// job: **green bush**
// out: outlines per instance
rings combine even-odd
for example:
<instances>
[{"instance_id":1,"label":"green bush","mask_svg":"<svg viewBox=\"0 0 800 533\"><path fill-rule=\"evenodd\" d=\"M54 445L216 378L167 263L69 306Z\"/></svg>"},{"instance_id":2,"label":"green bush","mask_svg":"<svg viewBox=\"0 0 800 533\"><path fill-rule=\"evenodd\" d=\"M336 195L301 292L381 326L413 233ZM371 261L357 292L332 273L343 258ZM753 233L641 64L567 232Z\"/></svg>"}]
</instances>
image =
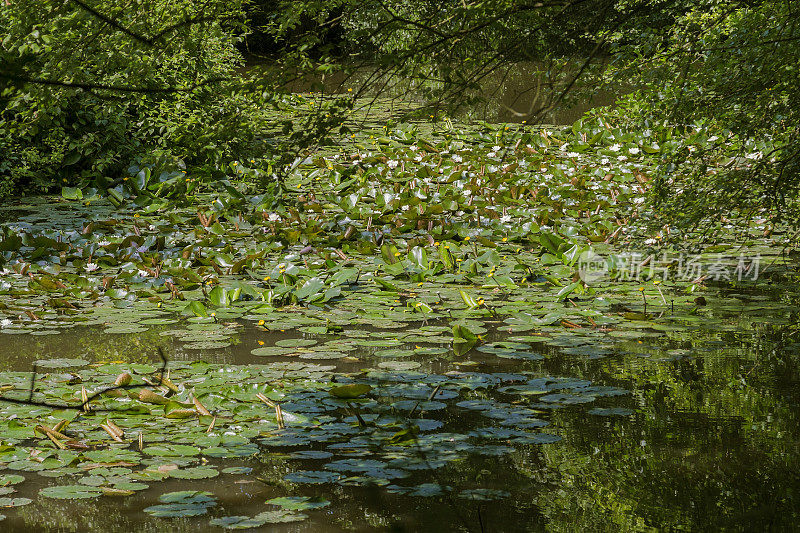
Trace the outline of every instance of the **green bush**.
<instances>
[{"instance_id":1,"label":"green bush","mask_svg":"<svg viewBox=\"0 0 800 533\"><path fill-rule=\"evenodd\" d=\"M123 8L97 0L79 3L65 0L50 2L22 2L0 8L0 33L4 36L0 48L0 196L14 190L43 191L60 184L76 184L82 181L109 181L120 176L134 158L154 154L157 158L179 160L194 166L216 164L255 149L252 119L256 114L254 101L239 96L237 72L244 62L235 47L244 31L238 2L182 0L138 0Z\"/></svg>"}]
</instances>

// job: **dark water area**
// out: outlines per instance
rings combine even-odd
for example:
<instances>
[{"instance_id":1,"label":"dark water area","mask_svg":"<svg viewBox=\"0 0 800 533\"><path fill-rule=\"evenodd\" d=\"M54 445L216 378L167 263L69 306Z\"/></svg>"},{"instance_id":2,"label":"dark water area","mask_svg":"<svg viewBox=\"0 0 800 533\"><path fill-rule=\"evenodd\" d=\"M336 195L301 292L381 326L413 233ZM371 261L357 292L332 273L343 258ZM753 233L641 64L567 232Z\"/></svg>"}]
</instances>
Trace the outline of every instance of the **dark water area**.
<instances>
[{"instance_id":1,"label":"dark water area","mask_svg":"<svg viewBox=\"0 0 800 533\"><path fill-rule=\"evenodd\" d=\"M613 529L605 520L610 515L622 530L790 530L800 487L796 466L800 457L800 394L796 308L767 305L775 293L756 291L750 294L720 295L720 306L695 323L674 322L669 341L646 327L640 335L608 348L543 341L532 346L541 359L523 362L474 351L458 359L450 355L407 358L420 363L419 371L438 375L460 369L496 375L513 372L542 376L564 376L630 392L585 404L582 399L538 409L548 432L561 438L553 444L520 446L501 455L472 454L435 471L423 470L404 480L404 485L431 482L457 486L477 480L486 488L511 492L514 503L446 498L419 498L389 493L382 488L306 485L291 494L323 497L335 503L300 523L270 526L270 531L441 531L450 530L485 531L603 531ZM172 326L158 326L143 335L104 334L98 327L77 327L46 336L3 335L0 353L5 369L28 370L36 359L80 357L94 362L120 359L157 362L159 346L172 361L202 360L229 365L266 364L286 360L286 356L256 357L250 352L288 338L324 342L340 337L265 330L246 322L233 322L233 346L196 352L166 333ZM165 527L139 511L157 502L147 490L118 504L108 498L78 505L49 501L7 512L6 527L16 531L69 530L111 530L148 531ZM224 475L203 482L202 488L220 495L220 507L242 515L258 513L267 499L286 494L278 479L298 468L320 470L328 459L300 459L292 457L298 446L270 450L251 459L227 460L224 465L253 468L249 476ZM442 424L440 431L463 432L477 426L474 415L448 407L419 415ZM335 373L352 373L385 361L375 348L357 348L342 359L323 361L336 366ZM169 522L170 531L215 531L204 519L186 518ZM504 324L489 325L486 342L502 341L514 335ZM31 497L50 480L34 476L17 495ZM362 334L389 339L396 331L365 327ZM173 479L160 486L165 490L182 490L186 483ZM302 450L326 450L325 444L302 446ZM432 324L408 324L411 329Z\"/></svg>"},{"instance_id":2,"label":"dark water area","mask_svg":"<svg viewBox=\"0 0 800 533\"><path fill-rule=\"evenodd\" d=\"M469 92L471 96L480 95L480 101L462 107L451 117L460 121L484 121L492 123L537 123L553 125L565 125L572 124L593 108L613 105L617 97L627 92L629 88L601 86L599 81L586 75L578 79L562 97L566 85L571 83L581 65L578 60L573 60L564 65L528 62L474 73L480 90ZM315 78L303 77L287 84L291 92L333 95L346 95L355 90L366 101L377 99L375 104L370 105L370 111L397 117L429 104L418 90L409 89L406 79L376 73L373 69L362 67L351 73L335 72ZM455 99L454 95L442 96L442 101L429 108L438 115L446 114L447 105ZM271 67L253 61L248 66L249 70L264 69L267 73ZM421 119L426 120L430 116L422 114ZM439 94L434 87L433 95Z\"/></svg>"}]
</instances>

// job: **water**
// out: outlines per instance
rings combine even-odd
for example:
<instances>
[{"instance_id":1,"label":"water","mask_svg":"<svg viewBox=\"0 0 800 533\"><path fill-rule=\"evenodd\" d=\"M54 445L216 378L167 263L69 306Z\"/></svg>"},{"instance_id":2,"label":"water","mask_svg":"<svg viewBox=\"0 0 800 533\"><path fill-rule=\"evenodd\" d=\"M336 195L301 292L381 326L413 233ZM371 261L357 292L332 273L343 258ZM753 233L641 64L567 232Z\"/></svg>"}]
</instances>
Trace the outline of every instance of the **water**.
<instances>
[{"instance_id":1,"label":"water","mask_svg":"<svg viewBox=\"0 0 800 533\"><path fill-rule=\"evenodd\" d=\"M631 394L607 398L598 409L621 409L620 414L589 414L586 405L570 405L542 412L540 416L551 423L548 431L563 437L558 443L518 447L513 453L497 457L470 455L433 473L424 470L402 484L431 482L456 485L480 480L481 486L512 492L513 501L468 502L457 498L413 498L371 488L312 485L291 493L324 497L334 503L303 522L274 527L278 531L467 530L506 531L649 530L790 529L797 507L800 399L796 307L787 305L778 311L761 308L759 296L775 297L775 292L757 291L749 295L720 296L727 308L711 313L708 320L678 331L669 341L656 337L626 342L610 355L594 359L564 354L563 349L539 345L543 360L525 363L476 355L477 370L485 373L519 371L576 378L629 390ZM50 357L81 357L91 360L155 358L155 347L162 346L173 360L191 360L198 354L155 329L146 336L105 335L95 328L76 327L56 335L38 337L3 335L0 356L7 368L26 370L34 359ZM145 531L166 527L138 511L156 502L152 490L118 502L106 499L76 505L48 500L7 512L6 527L16 530L74 529ZM279 479L300 465L307 469L321 468L327 460L295 460L273 450L254 459L225 462L254 468L250 476L224 476L203 482L202 488L221 495L221 507L233 514L257 514L267 499L287 494ZM297 333L266 332L250 324L241 324L236 335L238 345L201 353L204 360L229 364L263 363L281 358L252 357L250 350ZM444 431L458 431L476 424L462 413L445 409L424 415L444 422ZM352 361L334 363L343 371L351 371L376 360L369 348L351 352ZM169 521L170 530L212 530L206 518ZM440 373L457 367L450 358L423 359L423 370ZM17 495L32 497L51 480L34 476ZM158 486L162 492L181 489L186 483L175 479ZM509 335L502 327L489 338L500 339ZM304 335L318 340L333 337Z\"/></svg>"},{"instance_id":2,"label":"water","mask_svg":"<svg viewBox=\"0 0 800 533\"><path fill-rule=\"evenodd\" d=\"M428 110L419 117L425 122L433 112L435 117L450 116L463 122L477 120L495 123L538 123L569 126L593 108L613 105L617 97L629 91L629 87L603 85L587 73L572 86L562 99L562 92L582 65L573 59L565 64L538 62L519 63L477 74L479 90L470 92L471 96L480 95L480 100L461 107L454 115L448 107L459 99L454 94L433 90L435 101L426 100L420 91L408 87L405 79L378 74L372 69L364 67L356 69L351 73L334 72L323 77L295 79L287 85L292 92L333 95L359 94L361 98L355 109L365 111L367 123L380 125L386 117L403 118L425 104ZM270 67L254 63L250 67L271 72Z\"/></svg>"}]
</instances>

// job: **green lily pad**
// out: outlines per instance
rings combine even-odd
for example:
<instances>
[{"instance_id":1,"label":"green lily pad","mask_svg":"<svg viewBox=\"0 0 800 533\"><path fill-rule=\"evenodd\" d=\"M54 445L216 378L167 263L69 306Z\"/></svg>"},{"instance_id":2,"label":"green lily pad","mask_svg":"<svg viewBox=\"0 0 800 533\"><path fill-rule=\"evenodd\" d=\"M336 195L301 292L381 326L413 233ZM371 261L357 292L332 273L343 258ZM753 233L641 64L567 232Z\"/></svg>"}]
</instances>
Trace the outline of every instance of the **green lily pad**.
<instances>
[{"instance_id":1,"label":"green lily pad","mask_svg":"<svg viewBox=\"0 0 800 533\"><path fill-rule=\"evenodd\" d=\"M34 365L45 368L58 368L81 367L89 364L89 361L82 359L57 358L55 359L39 360L34 362Z\"/></svg>"},{"instance_id":2,"label":"green lily pad","mask_svg":"<svg viewBox=\"0 0 800 533\"><path fill-rule=\"evenodd\" d=\"M277 497L266 501L267 504L276 505L291 511L299 511L320 508L330 505L329 501L320 497L296 496L291 496L287 497Z\"/></svg>"},{"instance_id":3,"label":"green lily pad","mask_svg":"<svg viewBox=\"0 0 800 533\"><path fill-rule=\"evenodd\" d=\"M99 488L83 485L61 485L59 486L53 486L44 488L39 491L39 495L44 497L58 499L86 499L97 498L103 494L103 490Z\"/></svg>"},{"instance_id":4,"label":"green lily pad","mask_svg":"<svg viewBox=\"0 0 800 533\"><path fill-rule=\"evenodd\" d=\"M189 468L170 471L170 477L180 479L203 479L215 477L219 475L219 471L210 467L199 467Z\"/></svg>"},{"instance_id":5,"label":"green lily pad","mask_svg":"<svg viewBox=\"0 0 800 533\"><path fill-rule=\"evenodd\" d=\"M0 476L0 487L4 487L20 483L25 480L24 476L13 474L5 474Z\"/></svg>"},{"instance_id":6,"label":"green lily pad","mask_svg":"<svg viewBox=\"0 0 800 533\"><path fill-rule=\"evenodd\" d=\"M296 339L283 339L276 342L275 346L286 348L308 347L311 346L316 345L318 341L311 339L304 339L298 338Z\"/></svg>"}]
</instances>

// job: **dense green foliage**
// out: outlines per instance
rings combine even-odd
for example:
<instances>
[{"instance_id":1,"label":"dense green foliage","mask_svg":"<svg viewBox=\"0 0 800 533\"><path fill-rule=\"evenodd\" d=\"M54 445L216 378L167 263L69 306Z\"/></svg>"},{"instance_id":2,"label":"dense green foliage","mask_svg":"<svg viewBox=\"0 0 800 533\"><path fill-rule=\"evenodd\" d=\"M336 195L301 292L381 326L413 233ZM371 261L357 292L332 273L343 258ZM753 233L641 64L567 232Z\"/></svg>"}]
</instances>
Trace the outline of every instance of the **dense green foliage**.
<instances>
[{"instance_id":1,"label":"dense green foliage","mask_svg":"<svg viewBox=\"0 0 800 533\"><path fill-rule=\"evenodd\" d=\"M91 9L108 10L106 2L93 2L94 9L68 0L57 2L23 2L0 8L0 33L4 34L0 58L3 75L0 79L1 114L0 119L0 172L6 194L11 186L36 191L45 190L60 182L74 184L82 178L101 178L100 184L118 179L135 158L180 161L194 167L221 161L250 150L247 123L252 113L253 99L233 92L235 71L243 62L237 50L238 5L230 2L209 2L144 0L106 12L124 31L104 21Z\"/></svg>"},{"instance_id":2,"label":"dense green foliage","mask_svg":"<svg viewBox=\"0 0 800 533\"><path fill-rule=\"evenodd\" d=\"M261 186L274 177L272 168L287 169L303 151L331 141L330 133L341 127L357 99L390 89L413 95L424 110L419 115L436 119L480 97L482 82L492 75L506 76L521 61L538 60L543 77L540 100L528 115L533 121L571 96L585 79L592 86L604 79L638 89L621 102L618 124L634 130L672 137L652 191L664 214L679 212L679 220L693 223L710 217L720 223L735 216L770 215L777 221L797 221L797 173L800 157L797 90L800 53L796 6L787 0L762 0L744 3L715 0L668 0L657 4L611 0L566 3L471 2L254 1L245 3L142 0L112 10L102 2L66 0L46 4L46 17L33 2L0 10L2 78L1 173L5 194L13 188L46 189L57 183L93 180L102 187L118 184L129 165L189 168L195 177L224 178L226 163L259 159ZM305 103L284 99L294 79L319 80L338 73L344 97ZM244 76L242 54L266 54L271 66L257 80ZM264 117L266 107L276 107L280 114ZM286 118L300 108L306 117Z\"/></svg>"},{"instance_id":3,"label":"dense green foliage","mask_svg":"<svg viewBox=\"0 0 800 533\"><path fill-rule=\"evenodd\" d=\"M616 79L633 79L641 88L626 100L623 111L631 126L642 130L675 128L687 142L674 142L665 158L654 191L657 204L670 224L708 220L722 223L737 216L769 215L777 222L799 223L798 194L800 163L800 29L797 22L800 12L796 3L780 0L736 3L705 0L687 3L688 9L660 31L644 32L632 43L627 34L617 34L611 39L621 43L614 49ZM690 148L690 144L701 141L701 149Z\"/></svg>"}]
</instances>

